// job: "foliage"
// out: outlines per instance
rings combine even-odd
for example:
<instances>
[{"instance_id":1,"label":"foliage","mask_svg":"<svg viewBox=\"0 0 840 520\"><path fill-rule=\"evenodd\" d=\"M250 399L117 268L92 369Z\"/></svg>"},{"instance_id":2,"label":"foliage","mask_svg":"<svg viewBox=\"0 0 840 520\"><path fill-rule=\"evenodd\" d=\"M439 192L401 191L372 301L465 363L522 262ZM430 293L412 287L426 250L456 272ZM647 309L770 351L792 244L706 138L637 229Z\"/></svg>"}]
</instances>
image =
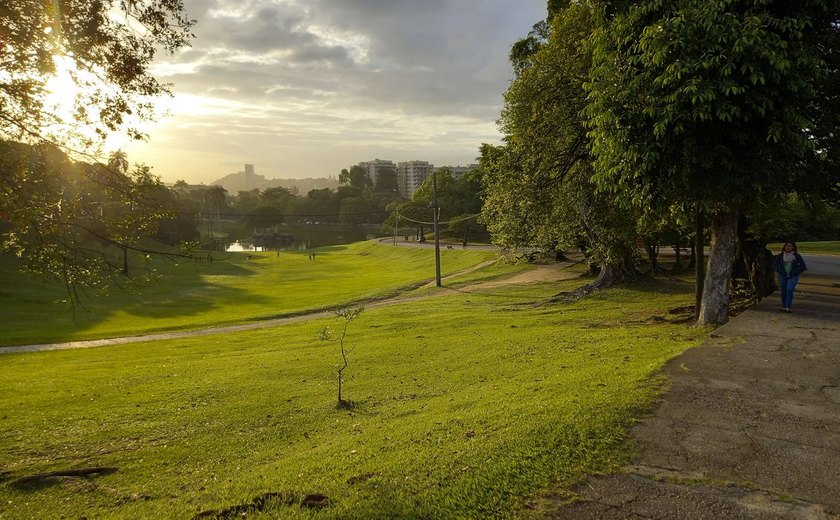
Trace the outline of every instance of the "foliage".
<instances>
[{"instance_id":1,"label":"foliage","mask_svg":"<svg viewBox=\"0 0 840 520\"><path fill-rule=\"evenodd\" d=\"M593 29L594 19L590 8L580 3L555 12L549 36L527 56L527 63L514 64L518 74L505 95L505 105L500 122L505 138L505 146L482 145L480 161L485 201L482 218L492 233L494 242L509 251L524 247L535 247L545 250L561 248L581 247L592 263L598 265L606 276L619 278L633 269L629 265L635 240L635 214L618 207L611 199L598 192L590 181L592 171L588 140L581 112L586 105L586 93L583 87L588 78L591 58L586 42ZM603 280L605 286L614 280Z\"/></svg>"},{"instance_id":2,"label":"foliage","mask_svg":"<svg viewBox=\"0 0 840 520\"><path fill-rule=\"evenodd\" d=\"M698 0L684 0L677 2L640 2L616 13L593 37L595 55L588 111L590 117L598 180L603 188L628 195L627 201L648 205L683 199L702 200L712 211L733 206L740 207L766 194L793 188L798 178L810 175L796 166L814 150L806 129L810 127L804 109L814 97L814 80L820 76L821 57L814 45L814 28L824 23L822 2L802 2L793 7L789 3L746 0L734 2L709 2Z\"/></svg>"},{"instance_id":3,"label":"foliage","mask_svg":"<svg viewBox=\"0 0 840 520\"><path fill-rule=\"evenodd\" d=\"M68 301L78 302L84 289L104 291L111 282L124 283L128 281L127 255L129 250L144 254L153 252L139 243L141 239L155 233L160 220L171 216L162 184L147 167L140 165L129 171L126 163L116 156L110 166L72 162L58 147L46 144L32 146L4 141L0 144L0 206L3 212L3 221L0 225L0 251L9 252L22 259L22 267L32 273L61 280L66 288ZM116 260L108 248L119 247L123 255ZM166 253L175 256L184 256L177 253Z\"/></svg>"},{"instance_id":4,"label":"foliage","mask_svg":"<svg viewBox=\"0 0 840 520\"><path fill-rule=\"evenodd\" d=\"M768 242L803 241L832 240L840 239L840 209L818 198L800 196L792 192L785 197L761 205L752 212L753 218L753 233Z\"/></svg>"},{"instance_id":5,"label":"foliage","mask_svg":"<svg viewBox=\"0 0 840 520\"><path fill-rule=\"evenodd\" d=\"M349 172L347 169L342 169L338 179L340 183L356 189L356 190L363 191L373 188L373 183L367 170L359 165L355 165L350 168Z\"/></svg>"},{"instance_id":6,"label":"foliage","mask_svg":"<svg viewBox=\"0 0 840 520\"><path fill-rule=\"evenodd\" d=\"M74 163L61 152L72 151L74 159L94 160L107 136L121 131L136 139L143 138L137 124L155 116L154 98L169 93L168 86L158 82L148 70L157 52L173 53L188 44L193 23L185 15L182 0L142 1L89 0L57 1L15 0L0 7L2 39L0 55L0 137L3 149L0 176L0 210L3 214L1 251L11 251L23 258L25 267L31 272L63 279L70 301L79 301L79 290L105 288L118 272L128 276L128 250L140 251L138 239L154 232L157 222L165 216L157 196L162 186L145 165L129 170L126 157L118 152L108 164ZM113 261L109 249L112 245L122 249L122 261Z\"/></svg>"},{"instance_id":7,"label":"foliage","mask_svg":"<svg viewBox=\"0 0 840 520\"><path fill-rule=\"evenodd\" d=\"M478 176L467 174L454 179L451 167L444 167L436 170L437 186L437 199L439 210L439 221L448 222L447 228L463 237L465 243L470 233L480 233L487 230L475 220L483 204L480 195L482 186ZM400 222L400 227L416 227L418 240L423 241L426 227L430 227L433 220L432 206L434 178L429 177L415 191L410 201L393 203L386 208L391 214L382 227L393 229L397 224L397 215L403 218Z\"/></svg>"},{"instance_id":8,"label":"foliage","mask_svg":"<svg viewBox=\"0 0 840 520\"><path fill-rule=\"evenodd\" d=\"M825 34L837 33L834 2L821 1L791 2L755 0L724 1L684 0L669 2L650 0L641 2L598 2L602 19L592 38L593 59L587 111L595 163L595 179L602 190L613 193L628 207L660 211L678 203L695 202L711 214L713 245L709 258L709 277L704 287L700 323L721 323L727 320L728 287L739 213L748 212L756 204L808 184L820 171L802 166L820 162L815 150L814 120L809 120L820 79L837 72L825 70L823 58L837 49L825 47ZM823 128L816 131L831 133L832 129Z\"/></svg>"},{"instance_id":9,"label":"foliage","mask_svg":"<svg viewBox=\"0 0 840 520\"><path fill-rule=\"evenodd\" d=\"M377 169L377 178L376 178L374 190L378 192L388 192L392 193L397 192L398 188L396 171L392 168L386 168L385 167Z\"/></svg>"},{"instance_id":10,"label":"foliage","mask_svg":"<svg viewBox=\"0 0 840 520\"><path fill-rule=\"evenodd\" d=\"M189 44L193 22L187 18L181 0L144 1L84 0L45 2L38 0L17 0L4 3L0 12L0 25L3 29L3 47L0 51L0 69L4 72L0 85L0 139L26 140L52 137L65 144L68 134L75 134L86 148L122 129L134 138L142 137L135 123L154 114L153 97L169 93L167 85L159 83L150 73L149 67L158 51L172 53ZM51 78L58 78L62 90L77 90L73 107L57 107L68 113L64 118L48 101Z\"/></svg>"}]
</instances>

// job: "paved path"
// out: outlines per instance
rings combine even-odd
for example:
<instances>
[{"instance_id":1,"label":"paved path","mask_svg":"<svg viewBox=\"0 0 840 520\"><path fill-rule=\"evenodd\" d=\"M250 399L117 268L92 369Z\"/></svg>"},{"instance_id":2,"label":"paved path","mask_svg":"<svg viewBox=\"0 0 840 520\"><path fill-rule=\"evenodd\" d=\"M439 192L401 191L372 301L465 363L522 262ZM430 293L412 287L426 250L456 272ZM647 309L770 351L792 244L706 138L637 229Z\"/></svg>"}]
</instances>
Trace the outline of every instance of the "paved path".
<instances>
[{"instance_id":1,"label":"paved path","mask_svg":"<svg viewBox=\"0 0 840 520\"><path fill-rule=\"evenodd\" d=\"M331 311L314 311L304 314L235 325L195 330L176 331L150 334L68 342L0 347L0 354L86 348L203 336L217 334L224 334L276 327L295 322L331 317ZM472 292L495 288L500 286L532 283L543 280L552 281L575 278L579 274L564 269L577 262L564 262L547 265L537 265L532 269L505 279L480 282L452 289L444 285L440 290L418 296L400 296L359 303L367 308L374 308L450 294L454 292ZM467 274L493 264L497 260L489 260L443 278L444 282L453 278ZM421 287L434 287L434 281L430 281Z\"/></svg>"},{"instance_id":2,"label":"paved path","mask_svg":"<svg viewBox=\"0 0 840 520\"><path fill-rule=\"evenodd\" d=\"M664 370L672 385L651 417L642 420L633 430L641 455L620 474L594 477L578 489L579 501L571 506L558 505L552 517L564 519L840 519L840 258L806 258L809 268L800 281L791 314L783 313L776 293L714 332L710 339L671 361Z\"/></svg>"}]
</instances>

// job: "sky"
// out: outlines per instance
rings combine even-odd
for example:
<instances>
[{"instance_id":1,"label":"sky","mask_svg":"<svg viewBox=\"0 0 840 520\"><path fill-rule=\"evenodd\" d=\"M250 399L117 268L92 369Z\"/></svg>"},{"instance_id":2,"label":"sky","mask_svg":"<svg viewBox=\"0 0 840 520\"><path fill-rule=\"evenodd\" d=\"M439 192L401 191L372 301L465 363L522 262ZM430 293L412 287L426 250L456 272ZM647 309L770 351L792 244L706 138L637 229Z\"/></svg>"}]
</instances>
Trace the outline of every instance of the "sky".
<instances>
[{"instance_id":1,"label":"sky","mask_svg":"<svg viewBox=\"0 0 840 520\"><path fill-rule=\"evenodd\" d=\"M438 165L464 165L475 162L481 142L499 143L500 137L496 123L512 73L507 57L512 44L545 16L546 0L185 0L188 16L197 20L193 45L175 56L159 55L153 70L159 81L173 84L174 98L166 104L169 114L145 128L149 141L122 146L131 163L145 163L167 182L207 183L244 169L244 163L254 164L256 173L271 178L336 177L341 169L375 158L399 161L426 160Z\"/></svg>"}]
</instances>

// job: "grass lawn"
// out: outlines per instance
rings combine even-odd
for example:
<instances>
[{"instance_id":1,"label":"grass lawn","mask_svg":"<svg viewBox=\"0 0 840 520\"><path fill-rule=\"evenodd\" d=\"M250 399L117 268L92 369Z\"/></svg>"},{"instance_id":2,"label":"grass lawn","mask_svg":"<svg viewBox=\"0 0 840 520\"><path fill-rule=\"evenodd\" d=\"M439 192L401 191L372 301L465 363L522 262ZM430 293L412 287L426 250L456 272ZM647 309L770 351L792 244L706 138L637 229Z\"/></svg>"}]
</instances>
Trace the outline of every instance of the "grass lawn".
<instances>
[{"instance_id":1,"label":"grass lawn","mask_svg":"<svg viewBox=\"0 0 840 520\"><path fill-rule=\"evenodd\" d=\"M823 241L821 242L797 242L797 250L802 254L833 255L840 255L840 241ZM778 254L782 250L783 243L774 243L767 246L774 254Z\"/></svg>"},{"instance_id":2,"label":"grass lawn","mask_svg":"<svg viewBox=\"0 0 840 520\"><path fill-rule=\"evenodd\" d=\"M308 252L233 253L225 255L226 261L174 264L159 259L151 267L157 270L158 280L140 288L112 289L107 297L83 299L83 308L72 309L62 301L66 294L62 285L31 280L17 273L6 259L5 265L0 261L0 346L90 339L232 324L298 313L384 295L434 277L434 253L429 249L398 247L362 242L350 245L327 247L316 250L315 261L309 261ZM443 276L495 257L493 252L473 250L442 250L441 258ZM131 271L140 272L150 266L137 265Z\"/></svg>"},{"instance_id":3,"label":"grass lawn","mask_svg":"<svg viewBox=\"0 0 840 520\"><path fill-rule=\"evenodd\" d=\"M708 332L660 320L670 309L692 304L692 286L668 280L641 282L599 293L571 304L534 305L547 296L579 286L580 281L492 289L485 293L462 293L367 310L348 327L348 345L353 347L343 392L356 404L352 410L336 408L337 345L315 341L316 332L328 325L338 329L339 319L313 321L244 333L81 350L2 355L0 361L0 518L190 518L201 511L216 510L219 518L235 518L243 511L233 506L253 506L246 518L467 518L540 516L539 497L567 489L589 473L611 471L625 463L634 449L625 428L650 408L662 382L655 375L667 360L699 342ZM99 476L19 479L42 472L93 467L116 468ZM328 504L316 512L298 505L310 493L328 496ZM255 267L235 263L239 269L267 269L274 258L260 258Z\"/></svg>"}]
</instances>

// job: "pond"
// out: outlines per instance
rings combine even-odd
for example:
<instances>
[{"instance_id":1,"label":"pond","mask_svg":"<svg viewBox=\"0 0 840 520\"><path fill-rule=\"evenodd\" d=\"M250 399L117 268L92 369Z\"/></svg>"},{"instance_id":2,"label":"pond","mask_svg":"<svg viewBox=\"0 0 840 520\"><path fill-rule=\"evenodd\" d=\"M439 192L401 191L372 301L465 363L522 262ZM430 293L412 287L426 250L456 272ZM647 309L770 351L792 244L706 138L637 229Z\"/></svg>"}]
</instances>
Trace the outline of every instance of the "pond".
<instances>
[{"instance_id":1,"label":"pond","mask_svg":"<svg viewBox=\"0 0 840 520\"><path fill-rule=\"evenodd\" d=\"M261 247L257 247L250 245L244 245L237 241L227 246L225 250L227 252L248 252L250 251L255 252L262 251L265 249Z\"/></svg>"}]
</instances>

